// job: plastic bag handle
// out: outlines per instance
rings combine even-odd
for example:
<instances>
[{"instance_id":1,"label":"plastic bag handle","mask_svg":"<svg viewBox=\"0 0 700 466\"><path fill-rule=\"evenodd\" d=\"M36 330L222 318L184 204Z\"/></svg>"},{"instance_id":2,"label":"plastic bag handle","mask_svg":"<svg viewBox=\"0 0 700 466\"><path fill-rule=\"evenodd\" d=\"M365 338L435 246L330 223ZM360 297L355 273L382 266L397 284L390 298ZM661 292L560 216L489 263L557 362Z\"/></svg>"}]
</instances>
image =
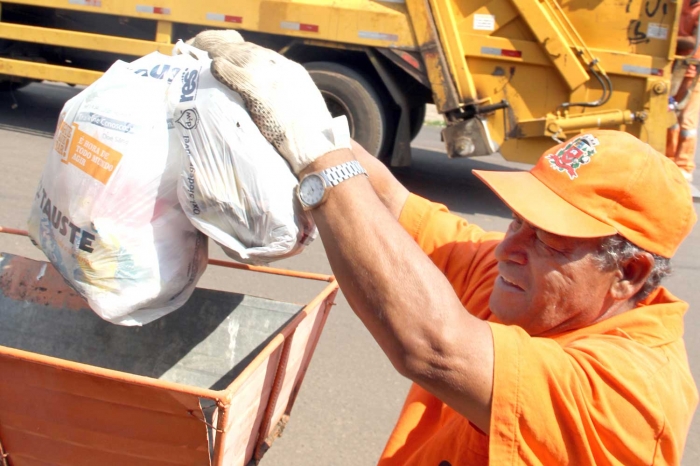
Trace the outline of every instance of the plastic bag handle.
<instances>
[{"instance_id":1,"label":"plastic bag handle","mask_svg":"<svg viewBox=\"0 0 700 466\"><path fill-rule=\"evenodd\" d=\"M189 55L198 60L202 61L207 60L211 60L207 52L197 48L184 42L180 38L174 46L172 53L172 55L177 55L184 54Z\"/></svg>"}]
</instances>

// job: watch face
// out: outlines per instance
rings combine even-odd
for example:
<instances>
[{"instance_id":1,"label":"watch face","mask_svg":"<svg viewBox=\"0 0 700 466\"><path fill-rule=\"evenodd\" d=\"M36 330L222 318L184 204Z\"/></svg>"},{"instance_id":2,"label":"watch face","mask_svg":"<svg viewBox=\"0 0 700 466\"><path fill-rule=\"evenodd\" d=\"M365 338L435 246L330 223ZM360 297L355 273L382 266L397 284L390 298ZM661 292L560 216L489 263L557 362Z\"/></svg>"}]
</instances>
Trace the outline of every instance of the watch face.
<instances>
[{"instance_id":1,"label":"watch face","mask_svg":"<svg viewBox=\"0 0 700 466\"><path fill-rule=\"evenodd\" d=\"M303 179L300 185L299 190L300 197L304 204L312 206L320 202L323 198L325 187L324 183L320 176L313 174Z\"/></svg>"}]
</instances>

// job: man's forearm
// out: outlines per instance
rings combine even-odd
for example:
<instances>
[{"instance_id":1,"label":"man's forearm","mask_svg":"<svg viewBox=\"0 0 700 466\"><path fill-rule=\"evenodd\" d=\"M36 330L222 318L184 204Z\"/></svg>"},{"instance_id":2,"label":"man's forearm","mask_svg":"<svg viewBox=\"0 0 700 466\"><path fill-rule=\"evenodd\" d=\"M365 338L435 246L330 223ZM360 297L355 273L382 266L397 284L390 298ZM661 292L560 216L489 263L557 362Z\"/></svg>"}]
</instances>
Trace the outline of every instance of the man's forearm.
<instances>
[{"instance_id":1,"label":"man's forearm","mask_svg":"<svg viewBox=\"0 0 700 466\"><path fill-rule=\"evenodd\" d=\"M370 154L356 142L352 140L352 152L354 156L368 172L371 185L378 197L394 218L398 219L401 213L403 207L409 195L409 191L399 182L382 162Z\"/></svg>"},{"instance_id":2,"label":"man's forearm","mask_svg":"<svg viewBox=\"0 0 700 466\"><path fill-rule=\"evenodd\" d=\"M316 222L333 271L351 307L369 330L398 371L422 385L484 430L488 432L493 364L493 349L489 325L477 319L464 310L451 285L396 220L398 214L385 206L385 200L380 199L383 186L373 187L367 178L359 176L341 183L332 189L326 203L312 212ZM315 171L341 163L353 158L351 151L337 151L318 160L308 171ZM388 198L398 195L393 189ZM388 204L395 207L395 201Z\"/></svg>"}]
</instances>

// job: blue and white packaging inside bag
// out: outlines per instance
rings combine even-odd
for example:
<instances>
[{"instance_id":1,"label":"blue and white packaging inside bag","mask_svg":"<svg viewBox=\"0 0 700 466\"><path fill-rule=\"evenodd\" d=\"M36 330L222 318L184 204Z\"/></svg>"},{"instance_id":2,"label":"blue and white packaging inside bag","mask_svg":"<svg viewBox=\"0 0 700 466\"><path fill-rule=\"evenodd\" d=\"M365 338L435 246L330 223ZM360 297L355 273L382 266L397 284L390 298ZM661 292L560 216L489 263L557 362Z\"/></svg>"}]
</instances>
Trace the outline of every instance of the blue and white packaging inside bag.
<instances>
[{"instance_id":1,"label":"blue and white packaging inside bag","mask_svg":"<svg viewBox=\"0 0 700 466\"><path fill-rule=\"evenodd\" d=\"M180 142L168 112L167 95L169 85L197 61L187 56L170 57L155 52L132 63L116 62L101 78L65 104L29 218L30 236L70 284L86 299L93 310L104 319L120 325L141 325L152 321L182 306L190 296L207 263L207 240L190 222L180 207L177 192L181 164L169 147Z\"/></svg>"},{"instance_id":2,"label":"blue and white packaging inside bag","mask_svg":"<svg viewBox=\"0 0 700 466\"><path fill-rule=\"evenodd\" d=\"M169 99L176 128L181 137L182 172L178 193L183 210L198 229L221 245L229 257L248 264L264 264L297 254L316 237L316 228L311 215L303 210L295 194L298 181L286 162L263 136L247 112L240 96L216 80L210 72L210 60L207 53L178 42L175 51L199 58L201 68L180 74L171 87Z\"/></svg>"}]
</instances>

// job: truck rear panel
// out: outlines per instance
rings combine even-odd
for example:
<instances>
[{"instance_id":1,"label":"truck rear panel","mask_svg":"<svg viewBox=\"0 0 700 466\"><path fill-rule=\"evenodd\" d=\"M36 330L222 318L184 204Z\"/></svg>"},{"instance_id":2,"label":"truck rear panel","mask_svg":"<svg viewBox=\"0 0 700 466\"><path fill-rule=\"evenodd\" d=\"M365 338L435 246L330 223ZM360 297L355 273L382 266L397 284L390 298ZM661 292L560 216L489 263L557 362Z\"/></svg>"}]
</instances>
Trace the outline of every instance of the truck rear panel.
<instances>
[{"instance_id":1,"label":"truck rear panel","mask_svg":"<svg viewBox=\"0 0 700 466\"><path fill-rule=\"evenodd\" d=\"M504 101L509 104L507 108L482 115L487 121L491 136L507 159L532 162L533 153L537 156L556 139L561 140L588 128L605 127L631 132L663 153L669 118L668 111L669 83L675 48L676 26L680 12L680 3L640 0L614 1L574 0L568 2L521 0L429 0L460 102L488 105Z\"/></svg>"}]
</instances>

